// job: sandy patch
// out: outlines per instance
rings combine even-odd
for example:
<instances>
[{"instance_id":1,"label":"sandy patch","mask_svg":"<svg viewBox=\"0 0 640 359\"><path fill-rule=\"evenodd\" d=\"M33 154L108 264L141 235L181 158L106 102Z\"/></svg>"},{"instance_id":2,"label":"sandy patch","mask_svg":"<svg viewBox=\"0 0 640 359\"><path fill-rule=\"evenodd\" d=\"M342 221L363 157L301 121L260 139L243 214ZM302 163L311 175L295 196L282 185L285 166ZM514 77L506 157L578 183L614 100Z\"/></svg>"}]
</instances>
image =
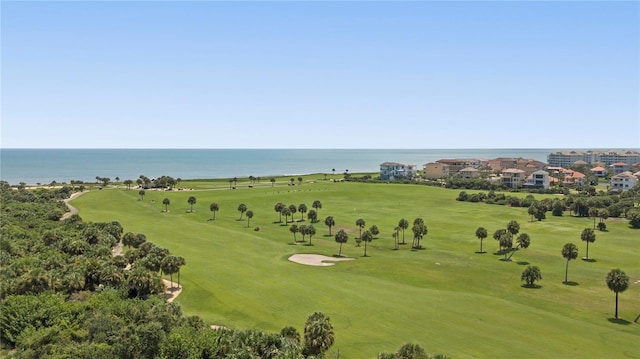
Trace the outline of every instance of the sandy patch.
<instances>
[{"instance_id":1,"label":"sandy patch","mask_svg":"<svg viewBox=\"0 0 640 359\"><path fill-rule=\"evenodd\" d=\"M334 257L330 257L321 255L311 254L295 254L288 258L288 260L297 263L306 265L317 266L332 266L336 264L332 262L353 260L355 258L351 258L341 257L342 258Z\"/></svg>"},{"instance_id":2,"label":"sandy patch","mask_svg":"<svg viewBox=\"0 0 640 359\"><path fill-rule=\"evenodd\" d=\"M164 284L166 289L164 294L167 299L167 302L171 302L180 294L182 290L182 289L181 285L180 288L177 283L169 281L170 280L163 279Z\"/></svg>"}]
</instances>

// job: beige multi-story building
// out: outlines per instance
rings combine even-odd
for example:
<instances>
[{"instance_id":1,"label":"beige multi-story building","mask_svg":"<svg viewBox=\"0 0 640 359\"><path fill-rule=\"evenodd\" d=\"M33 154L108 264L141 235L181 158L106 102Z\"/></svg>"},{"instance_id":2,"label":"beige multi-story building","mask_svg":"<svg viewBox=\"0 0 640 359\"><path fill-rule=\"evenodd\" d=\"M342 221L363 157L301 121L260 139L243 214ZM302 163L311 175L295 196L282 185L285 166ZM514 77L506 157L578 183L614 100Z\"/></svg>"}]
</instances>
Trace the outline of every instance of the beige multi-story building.
<instances>
[{"instance_id":1,"label":"beige multi-story building","mask_svg":"<svg viewBox=\"0 0 640 359\"><path fill-rule=\"evenodd\" d=\"M423 165L423 176L428 179L435 179L448 177L450 174L449 165L443 163L434 162L428 163Z\"/></svg>"},{"instance_id":2,"label":"beige multi-story building","mask_svg":"<svg viewBox=\"0 0 640 359\"><path fill-rule=\"evenodd\" d=\"M520 188L525 184L526 178L525 171L518 169L510 168L502 171L502 183L506 186L512 188Z\"/></svg>"},{"instance_id":3,"label":"beige multi-story building","mask_svg":"<svg viewBox=\"0 0 640 359\"><path fill-rule=\"evenodd\" d=\"M624 162L617 162L610 165L610 166L612 169L613 174L616 175L630 170L631 166L628 164Z\"/></svg>"},{"instance_id":4,"label":"beige multi-story building","mask_svg":"<svg viewBox=\"0 0 640 359\"><path fill-rule=\"evenodd\" d=\"M533 159L515 158L511 158L503 157L490 160L488 160L488 164L494 172L499 173L506 169L519 169L525 171L527 175L529 175L534 172L543 169L546 165L545 163Z\"/></svg>"},{"instance_id":5,"label":"beige multi-story building","mask_svg":"<svg viewBox=\"0 0 640 359\"><path fill-rule=\"evenodd\" d=\"M480 176L480 171L477 169L473 167L467 167L462 169L458 172L458 176L462 178L470 179L472 178L476 178Z\"/></svg>"},{"instance_id":6,"label":"beige multi-story building","mask_svg":"<svg viewBox=\"0 0 640 359\"><path fill-rule=\"evenodd\" d=\"M456 174L462 169L471 166L472 162L470 159L442 159L435 162L439 163L449 165L449 170L450 174Z\"/></svg>"}]
</instances>

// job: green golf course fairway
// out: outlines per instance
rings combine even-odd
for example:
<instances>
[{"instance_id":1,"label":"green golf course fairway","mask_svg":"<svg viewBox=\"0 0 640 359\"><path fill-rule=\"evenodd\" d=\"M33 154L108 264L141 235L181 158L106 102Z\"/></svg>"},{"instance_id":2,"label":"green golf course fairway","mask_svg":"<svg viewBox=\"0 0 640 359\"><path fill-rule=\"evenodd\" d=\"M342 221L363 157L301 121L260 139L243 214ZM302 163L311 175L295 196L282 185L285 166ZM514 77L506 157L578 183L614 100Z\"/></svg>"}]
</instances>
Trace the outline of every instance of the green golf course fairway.
<instances>
[{"instance_id":1,"label":"green golf course fairway","mask_svg":"<svg viewBox=\"0 0 640 359\"><path fill-rule=\"evenodd\" d=\"M70 202L85 221L120 221L126 232L145 233L147 239L187 259L181 273L182 292L176 300L187 315L199 315L208 323L239 329L258 329L275 332L290 324L302 332L307 316L317 310L326 313L334 326L335 341L328 358L373 358L380 352L395 352L403 343L418 343L430 353L441 353L452 357L517 358L640 358L640 324L632 322L640 313L640 231L629 228L627 219L608 218L606 232L596 231L597 240L588 247L592 262L583 261L586 244L579 239L582 229L593 227L593 219L572 217L567 210L563 217L553 217L549 211L544 222L530 222L527 209L456 201L459 191L415 185L332 182L319 175L304 176L302 185L287 186L288 178L278 178L275 186L264 180L250 189L246 180L231 191L228 181L183 181L180 185L194 190L147 191L142 201L137 189L111 188L90 191ZM293 235L274 210L276 202L311 207L314 200L322 201L312 242L293 244ZM290 262L287 258L296 253L335 255L340 249L323 220L330 215L337 221L332 233L344 228L350 236L341 253L356 260L340 262L333 266L315 267ZM496 229L505 228L510 219L520 222L520 232L531 235L531 247L516 252L511 262L501 262L497 243L491 236ZM614 319L615 295L604 282L608 271L620 267L630 278L629 288L619 295L619 320ZM356 247L359 217L380 229L380 234L367 247L368 257L363 257L364 245ZM411 225L415 217L422 217L430 230L422 242L424 250L411 250ZM519 277L528 264L538 266L543 274L538 288L524 288ZM566 261L561 254L561 247L570 241L579 247L578 259L569 262L568 278L572 285L563 284ZM406 244L394 251L393 231L402 217L411 223L405 233ZM477 254L480 244L474 232L481 225L490 233L483 243L484 254ZM255 214L249 225L237 209L242 202ZM213 201L220 206L214 221L209 206ZM163 198L170 198L169 212L164 212ZM191 196L197 197L191 214L188 200ZM299 211L293 219L301 220Z\"/></svg>"}]
</instances>

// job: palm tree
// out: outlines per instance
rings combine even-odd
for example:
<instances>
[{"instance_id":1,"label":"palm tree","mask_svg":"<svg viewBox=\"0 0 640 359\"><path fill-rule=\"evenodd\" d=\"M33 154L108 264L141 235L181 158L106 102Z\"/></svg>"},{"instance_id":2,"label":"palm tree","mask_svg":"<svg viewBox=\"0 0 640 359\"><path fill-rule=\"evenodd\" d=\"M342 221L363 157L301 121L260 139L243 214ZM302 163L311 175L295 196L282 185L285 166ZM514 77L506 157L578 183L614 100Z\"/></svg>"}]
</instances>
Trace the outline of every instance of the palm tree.
<instances>
[{"instance_id":1,"label":"palm tree","mask_svg":"<svg viewBox=\"0 0 640 359\"><path fill-rule=\"evenodd\" d=\"M610 290L615 292L616 296L615 318L618 319L618 294L625 291L628 287L629 283L629 278L624 272L619 269L613 269L607 274L606 281L607 285Z\"/></svg>"},{"instance_id":2,"label":"palm tree","mask_svg":"<svg viewBox=\"0 0 640 359\"><path fill-rule=\"evenodd\" d=\"M422 218L416 218L413 223L412 231L414 235L414 240L412 246L412 248L419 249L421 248L420 241L428 232L428 229Z\"/></svg>"},{"instance_id":3,"label":"palm tree","mask_svg":"<svg viewBox=\"0 0 640 359\"><path fill-rule=\"evenodd\" d=\"M569 261L573 259L576 259L578 255L578 249L576 245L572 243L568 243L563 246L563 247L561 251L562 256L567 260L566 266L565 277L564 283L568 283L568 269Z\"/></svg>"},{"instance_id":4,"label":"palm tree","mask_svg":"<svg viewBox=\"0 0 640 359\"><path fill-rule=\"evenodd\" d=\"M588 212L589 216L593 218L593 229L597 228L596 227L596 220L599 216L599 209L595 207L590 207Z\"/></svg>"},{"instance_id":5,"label":"palm tree","mask_svg":"<svg viewBox=\"0 0 640 359\"><path fill-rule=\"evenodd\" d=\"M316 223L317 221L317 217L318 215L316 211L312 209L308 212L307 217L311 222L312 223Z\"/></svg>"},{"instance_id":6,"label":"palm tree","mask_svg":"<svg viewBox=\"0 0 640 359\"><path fill-rule=\"evenodd\" d=\"M133 185L133 181L129 179L126 180L122 183L127 186L127 190L130 190L131 188L132 183Z\"/></svg>"},{"instance_id":7,"label":"palm tree","mask_svg":"<svg viewBox=\"0 0 640 359\"><path fill-rule=\"evenodd\" d=\"M178 285L179 289L181 285L180 275L181 273L180 268L185 265L186 265L186 259L180 256L177 256L176 263L177 261L178 269Z\"/></svg>"},{"instance_id":8,"label":"palm tree","mask_svg":"<svg viewBox=\"0 0 640 359\"><path fill-rule=\"evenodd\" d=\"M329 229L329 236L331 236L331 231L332 227L336 224L334 219L333 216L329 216L327 217L326 217L324 222L327 227L328 225Z\"/></svg>"},{"instance_id":9,"label":"palm tree","mask_svg":"<svg viewBox=\"0 0 640 359\"><path fill-rule=\"evenodd\" d=\"M294 217L294 215L297 211L297 207L293 204L292 203L289 207L290 214L292 218L292 223L294 220L293 215Z\"/></svg>"},{"instance_id":10,"label":"palm tree","mask_svg":"<svg viewBox=\"0 0 640 359\"><path fill-rule=\"evenodd\" d=\"M360 238L365 243L364 250L364 257L367 257L367 243L372 241L373 240L373 236L371 232L369 230L365 230L365 231L361 233Z\"/></svg>"},{"instance_id":11,"label":"palm tree","mask_svg":"<svg viewBox=\"0 0 640 359\"><path fill-rule=\"evenodd\" d=\"M402 230L402 244L405 244L405 236L404 234L406 229L408 229L409 223L405 218L399 220L398 227L400 227Z\"/></svg>"},{"instance_id":12,"label":"palm tree","mask_svg":"<svg viewBox=\"0 0 640 359\"><path fill-rule=\"evenodd\" d=\"M528 248L530 245L530 237L527 233L523 233L518 236L516 240L517 246L511 252L511 253L507 259L507 260L511 260L511 258L514 254L517 251L521 248L524 249Z\"/></svg>"},{"instance_id":13,"label":"palm tree","mask_svg":"<svg viewBox=\"0 0 640 359\"><path fill-rule=\"evenodd\" d=\"M480 240L480 249L478 253L486 253L486 251L483 251L482 247L483 239L485 239L488 235L488 234L487 230L483 227L478 227L475 233L476 237Z\"/></svg>"},{"instance_id":14,"label":"palm tree","mask_svg":"<svg viewBox=\"0 0 640 359\"><path fill-rule=\"evenodd\" d=\"M543 279L542 278L540 269L536 266L529 266L522 272L521 276L521 280L525 281L527 287L533 287L535 281Z\"/></svg>"},{"instance_id":15,"label":"palm tree","mask_svg":"<svg viewBox=\"0 0 640 359\"><path fill-rule=\"evenodd\" d=\"M588 251L589 247L589 243L593 243L596 239L596 235L592 228L586 228L582 231L581 236L581 240L586 242L587 243L586 248L586 255L584 258L585 260L589 260Z\"/></svg>"},{"instance_id":16,"label":"palm tree","mask_svg":"<svg viewBox=\"0 0 640 359\"><path fill-rule=\"evenodd\" d=\"M294 185L295 180L292 176L292 178L290 178L290 185Z\"/></svg>"},{"instance_id":17,"label":"palm tree","mask_svg":"<svg viewBox=\"0 0 640 359\"><path fill-rule=\"evenodd\" d=\"M246 212L247 222L247 228L249 228L250 224L250 220L253 216L254 215L253 211L249 210Z\"/></svg>"},{"instance_id":18,"label":"palm tree","mask_svg":"<svg viewBox=\"0 0 640 359\"><path fill-rule=\"evenodd\" d=\"M334 344L334 332L333 327L330 322L330 318L323 313L319 312L315 312L308 317L304 328L305 352L312 356L317 356L328 350Z\"/></svg>"},{"instance_id":19,"label":"palm tree","mask_svg":"<svg viewBox=\"0 0 640 359\"><path fill-rule=\"evenodd\" d=\"M304 224L302 225L300 225L298 230L302 235L302 242L305 242L305 236L307 235L308 231L308 225Z\"/></svg>"},{"instance_id":20,"label":"palm tree","mask_svg":"<svg viewBox=\"0 0 640 359\"><path fill-rule=\"evenodd\" d=\"M173 290L173 282L172 275L177 272L178 272L179 268L178 261L178 257L177 257L173 255L168 255L163 258L161 262L161 269L164 274L168 274L170 275L171 287Z\"/></svg>"},{"instance_id":21,"label":"palm tree","mask_svg":"<svg viewBox=\"0 0 640 359\"><path fill-rule=\"evenodd\" d=\"M316 234L316 231L313 225L311 225L311 224L307 226L306 232L309 236L309 245L311 245L312 236Z\"/></svg>"},{"instance_id":22,"label":"palm tree","mask_svg":"<svg viewBox=\"0 0 640 359\"><path fill-rule=\"evenodd\" d=\"M270 181L272 185L272 189L273 188L276 181L276 179L272 177L271 179L270 177Z\"/></svg>"},{"instance_id":23,"label":"palm tree","mask_svg":"<svg viewBox=\"0 0 640 359\"><path fill-rule=\"evenodd\" d=\"M511 220L507 225L507 231L513 235L511 236L514 236L519 233L520 227L520 226L517 221L513 220Z\"/></svg>"},{"instance_id":24,"label":"palm tree","mask_svg":"<svg viewBox=\"0 0 640 359\"><path fill-rule=\"evenodd\" d=\"M305 204L301 204L298 206L298 210L301 214L301 219L304 220L304 215L307 211L307 206Z\"/></svg>"},{"instance_id":25,"label":"palm tree","mask_svg":"<svg viewBox=\"0 0 640 359\"><path fill-rule=\"evenodd\" d=\"M294 239L294 243L298 242L297 241L296 233L300 232L299 231L299 229L297 225L296 224L292 224L289 228L289 230L292 234L293 232Z\"/></svg>"},{"instance_id":26,"label":"palm tree","mask_svg":"<svg viewBox=\"0 0 640 359\"><path fill-rule=\"evenodd\" d=\"M247 211L247 206L245 204L241 203L238 207L237 209L240 213L240 214L239 220L243 220L242 219L243 214Z\"/></svg>"},{"instance_id":27,"label":"palm tree","mask_svg":"<svg viewBox=\"0 0 640 359\"><path fill-rule=\"evenodd\" d=\"M312 207L319 213L319 209L323 208L322 207L322 205L321 201L317 200L316 200L312 203Z\"/></svg>"},{"instance_id":28,"label":"palm tree","mask_svg":"<svg viewBox=\"0 0 640 359\"><path fill-rule=\"evenodd\" d=\"M193 212L193 206L196 202L196 198L194 196L190 196L188 199L188 203L190 204L190 212Z\"/></svg>"},{"instance_id":29,"label":"palm tree","mask_svg":"<svg viewBox=\"0 0 640 359\"><path fill-rule=\"evenodd\" d=\"M339 243L340 243L340 248L338 256L341 257L341 254L342 244L347 242L348 240L348 236L346 232L344 230L340 229L335 235L335 241Z\"/></svg>"},{"instance_id":30,"label":"palm tree","mask_svg":"<svg viewBox=\"0 0 640 359\"><path fill-rule=\"evenodd\" d=\"M500 236L498 239L500 246L501 249L504 255L504 261L508 261L507 254L512 250L513 244L513 236L511 232L505 231L501 232Z\"/></svg>"},{"instance_id":31,"label":"palm tree","mask_svg":"<svg viewBox=\"0 0 640 359\"><path fill-rule=\"evenodd\" d=\"M373 238L377 238L376 236L380 233L378 228L377 225L372 225L369 229L373 237Z\"/></svg>"},{"instance_id":32,"label":"palm tree","mask_svg":"<svg viewBox=\"0 0 640 359\"><path fill-rule=\"evenodd\" d=\"M394 240L394 250L397 250L399 247L399 233L401 229L399 226L396 226L392 235L392 236Z\"/></svg>"},{"instance_id":33,"label":"palm tree","mask_svg":"<svg viewBox=\"0 0 640 359\"><path fill-rule=\"evenodd\" d=\"M274 206L274 210L279 213L279 223L283 222L282 221L281 218L282 214L282 211L285 206L283 203L279 202Z\"/></svg>"},{"instance_id":34,"label":"palm tree","mask_svg":"<svg viewBox=\"0 0 640 359\"><path fill-rule=\"evenodd\" d=\"M298 179L298 182L300 186L302 184L303 178L299 176L297 179Z\"/></svg>"},{"instance_id":35,"label":"palm tree","mask_svg":"<svg viewBox=\"0 0 640 359\"><path fill-rule=\"evenodd\" d=\"M366 223L364 219L360 218L354 223L359 227L359 238L361 238L362 234L362 230L365 226Z\"/></svg>"},{"instance_id":36,"label":"palm tree","mask_svg":"<svg viewBox=\"0 0 640 359\"><path fill-rule=\"evenodd\" d=\"M162 204L165 205L165 212L168 212L168 205L170 205L170 201L169 198L164 198Z\"/></svg>"},{"instance_id":37,"label":"palm tree","mask_svg":"<svg viewBox=\"0 0 640 359\"><path fill-rule=\"evenodd\" d=\"M141 190L137 193L140 195L142 201L143 199L144 201L144 197L146 193L145 190Z\"/></svg>"},{"instance_id":38,"label":"palm tree","mask_svg":"<svg viewBox=\"0 0 640 359\"><path fill-rule=\"evenodd\" d=\"M497 241L500 243L499 253L501 253L503 248L502 245L501 238L505 235L510 235L510 233L505 229L499 229L494 232L492 237Z\"/></svg>"},{"instance_id":39,"label":"palm tree","mask_svg":"<svg viewBox=\"0 0 640 359\"><path fill-rule=\"evenodd\" d=\"M215 202L210 204L210 211L213 212L213 216L212 220L215 220L216 218L216 213L219 209L219 205Z\"/></svg>"},{"instance_id":40,"label":"palm tree","mask_svg":"<svg viewBox=\"0 0 640 359\"><path fill-rule=\"evenodd\" d=\"M282 211L281 209L281 214L285 216L285 225L287 225L288 221L288 216L292 214L291 213L289 207L283 206Z\"/></svg>"}]
</instances>

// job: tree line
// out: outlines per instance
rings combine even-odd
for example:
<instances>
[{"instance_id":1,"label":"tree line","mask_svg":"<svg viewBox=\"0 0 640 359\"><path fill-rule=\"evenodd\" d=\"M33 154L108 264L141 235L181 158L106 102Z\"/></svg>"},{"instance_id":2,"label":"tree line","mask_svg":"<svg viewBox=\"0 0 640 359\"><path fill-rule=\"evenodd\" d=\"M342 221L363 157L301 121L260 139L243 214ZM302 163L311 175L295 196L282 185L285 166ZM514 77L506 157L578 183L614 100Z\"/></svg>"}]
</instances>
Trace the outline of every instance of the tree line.
<instances>
[{"instance_id":1,"label":"tree line","mask_svg":"<svg viewBox=\"0 0 640 359\"><path fill-rule=\"evenodd\" d=\"M531 218L540 221L546 219L546 215L549 211L554 216L563 216L566 211L576 217L590 217L594 219L594 229L606 230L605 220L610 217L621 218L628 218L631 228L640 228L640 209L637 199L640 194L640 187L636 185L634 189L618 193L600 193L594 194L582 193L566 195L561 198L546 198L538 201L531 193L523 198L508 195L491 191L487 193L481 192L469 194L465 191L461 191L456 198L457 201L503 205L508 205L514 207L526 207ZM600 224L595 224L598 219Z\"/></svg>"}]
</instances>

